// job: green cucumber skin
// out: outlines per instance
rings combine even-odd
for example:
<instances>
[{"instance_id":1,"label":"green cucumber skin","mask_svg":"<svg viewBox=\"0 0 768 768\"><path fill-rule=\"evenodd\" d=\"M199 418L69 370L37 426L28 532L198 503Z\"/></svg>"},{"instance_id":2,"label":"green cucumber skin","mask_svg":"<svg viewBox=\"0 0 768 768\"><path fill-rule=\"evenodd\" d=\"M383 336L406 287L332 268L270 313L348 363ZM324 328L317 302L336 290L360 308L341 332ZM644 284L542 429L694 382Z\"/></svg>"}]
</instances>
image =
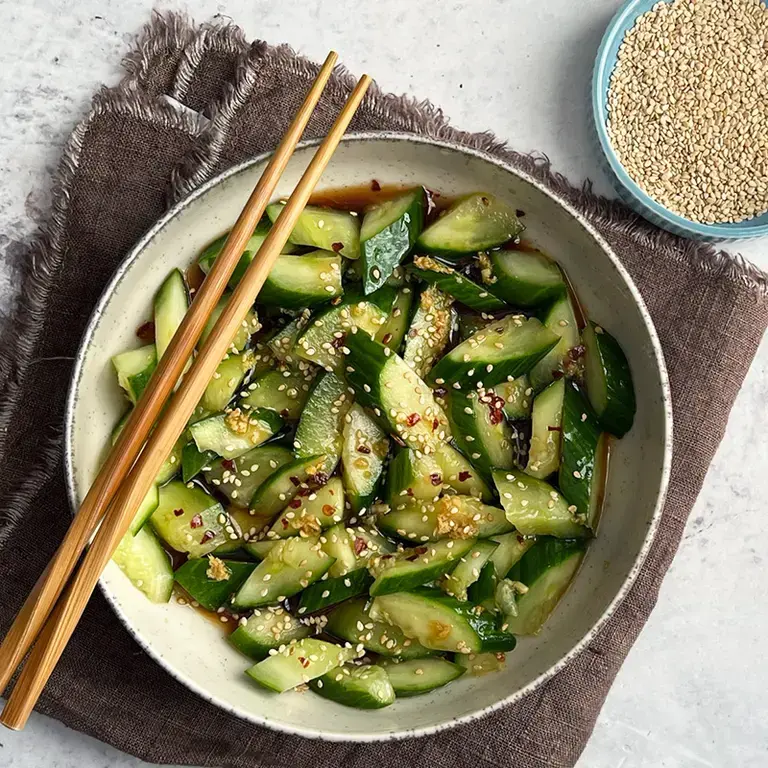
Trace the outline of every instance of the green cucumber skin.
<instances>
[{"instance_id":1,"label":"green cucumber skin","mask_svg":"<svg viewBox=\"0 0 768 768\"><path fill-rule=\"evenodd\" d=\"M561 492L570 503L576 506L576 514L585 515L587 525L591 527L596 523L596 515L591 513L590 502L593 491L593 477L601 432L597 418L582 392L574 382L567 382L563 406L561 464L558 476L558 484Z\"/></svg>"},{"instance_id":2,"label":"green cucumber skin","mask_svg":"<svg viewBox=\"0 0 768 768\"><path fill-rule=\"evenodd\" d=\"M594 365L598 375L602 374L606 393L605 404L599 404L587 386L587 393L601 423L606 430L621 439L631 428L636 414L636 398L631 373L627 359L617 340L598 325L590 322L584 332L584 341L586 349L588 371ZM588 373L587 382L589 385L590 377Z\"/></svg>"},{"instance_id":3,"label":"green cucumber skin","mask_svg":"<svg viewBox=\"0 0 768 768\"><path fill-rule=\"evenodd\" d=\"M382 204L388 205L403 201L407 196L412 198L403 212L397 219L366 239L361 239L361 259L363 267L363 288L366 295L380 288L413 247L423 227L427 203L426 192L422 187ZM370 216L377 213L375 207L372 212L366 214L362 224L363 233L366 228L366 223Z\"/></svg>"},{"instance_id":4,"label":"green cucumber skin","mask_svg":"<svg viewBox=\"0 0 768 768\"><path fill-rule=\"evenodd\" d=\"M231 459L239 457L270 439L279 431L283 424L282 418L271 410L260 408L247 412L246 418L257 423L248 425L247 432L242 435L235 433L226 422L229 414L219 413L191 424L189 430L200 452L211 451L224 458Z\"/></svg>"},{"instance_id":5,"label":"green cucumber skin","mask_svg":"<svg viewBox=\"0 0 768 768\"><path fill-rule=\"evenodd\" d=\"M291 309L300 309L324 304L343 293L341 282L341 258L331 252L317 251L304 255L280 255L258 294L257 301L259 305ZM300 274L309 264L316 272L316 279L309 289L305 290L299 288L293 289L291 285L291 275ZM320 276L321 272L327 274L330 278L324 281ZM334 291L327 291L328 286Z\"/></svg>"},{"instance_id":6,"label":"green cucumber skin","mask_svg":"<svg viewBox=\"0 0 768 768\"><path fill-rule=\"evenodd\" d=\"M140 348L126 351L112 357L112 362L118 377L118 382L132 404L136 405L148 383L157 365L157 353L154 345L148 345ZM134 373L126 373L125 367L132 369ZM138 364L142 367L137 370Z\"/></svg>"},{"instance_id":7,"label":"green cucumber skin","mask_svg":"<svg viewBox=\"0 0 768 768\"><path fill-rule=\"evenodd\" d=\"M497 579L493 562L486 562L481 570L477 580L467 588L468 598L470 602L476 605L483 605L488 601L493 601Z\"/></svg>"},{"instance_id":8,"label":"green cucumber skin","mask_svg":"<svg viewBox=\"0 0 768 768\"><path fill-rule=\"evenodd\" d=\"M369 415L358 405L353 405L348 412L343 430L342 473L347 499L354 514L359 514L369 508L377 494L389 449L389 437ZM364 468L357 466L358 463L364 464ZM360 448L366 449L361 453Z\"/></svg>"},{"instance_id":9,"label":"green cucumber skin","mask_svg":"<svg viewBox=\"0 0 768 768\"><path fill-rule=\"evenodd\" d=\"M207 572L211 566L208 557L199 559L190 559L176 570L174 576L175 581L195 600L206 610L215 611L227 601L231 594L237 591L256 567L255 563L230 560L222 561L230 574L228 579L221 581L216 581L207 577Z\"/></svg>"},{"instance_id":10,"label":"green cucumber skin","mask_svg":"<svg viewBox=\"0 0 768 768\"><path fill-rule=\"evenodd\" d=\"M407 333L403 358L421 378L425 377L434 364L442 355L450 340L454 314L452 297L444 293L437 287L430 285L420 293L418 306Z\"/></svg>"},{"instance_id":11,"label":"green cucumber skin","mask_svg":"<svg viewBox=\"0 0 768 768\"><path fill-rule=\"evenodd\" d=\"M557 344L531 370L529 374L531 386L535 392L541 391L559 376L564 373L569 377L573 378L575 365L569 358L568 354L571 349L578 346L581 342L578 325L574 309L573 301L569 293L565 292L559 297L542 313L541 318L545 326L560 339Z\"/></svg>"},{"instance_id":12,"label":"green cucumber skin","mask_svg":"<svg viewBox=\"0 0 768 768\"><path fill-rule=\"evenodd\" d=\"M499 546L497 542L490 540L480 540L473 548L459 563L452 573L442 578L439 583L440 588L447 594L463 602L468 599L468 589L479 579L481 571L495 549Z\"/></svg>"},{"instance_id":13,"label":"green cucumber skin","mask_svg":"<svg viewBox=\"0 0 768 768\"><path fill-rule=\"evenodd\" d=\"M510 469L515 465L511 430L504 417L495 425L490 422L491 412L480 400L477 392L471 392L466 395L460 392L452 392L445 397L449 400L448 414L457 447L470 461L477 471L488 481L494 468ZM468 414L465 408L471 408L474 413Z\"/></svg>"},{"instance_id":14,"label":"green cucumber skin","mask_svg":"<svg viewBox=\"0 0 768 768\"><path fill-rule=\"evenodd\" d=\"M248 619L246 625L239 625L236 630L229 635L228 640L237 650L254 660L259 661L267 657L271 649L276 649L281 645L300 640L310 636L313 630L310 626L300 623L282 608L273 607L262 609L256 609ZM274 633L267 628L278 626L278 631ZM283 617L287 618L290 625L286 628Z\"/></svg>"},{"instance_id":15,"label":"green cucumber skin","mask_svg":"<svg viewBox=\"0 0 768 768\"><path fill-rule=\"evenodd\" d=\"M561 379L553 382L538 394L534 401L532 412L532 427L528 461L524 471L535 478L543 479L556 472L560 464L561 447L562 413L565 388L565 380Z\"/></svg>"},{"instance_id":16,"label":"green cucumber skin","mask_svg":"<svg viewBox=\"0 0 768 768\"><path fill-rule=\"evenodd\" d=\"M360 220L347 212L329 208L306 205L290 236L290 243L336 252L349 259L358 259L360 251ZM267 206L266 214L274 224L285 204L281 202L276 202ZM324 225L321 229L317 222L322 219ZM341 243L341 247L337 252L338 247L337 243Z\"/></svg>"},{"instance_id":17,"label":"green cucumber skin","mask_svg":"<svg viewBox=\"0 0 768 768\"><path fill-rule=\"evenodd\" d=\"M356 645L360 643L368 650L383 656L405 659L422 658L433 655L434 651L426 648L415 640L408 639L399 629L383 622L372 620L367 609L368 598L353 598L333 608L329 613L325 630L336 637Z\"/></svg>"},{"instance_id":18,"label":"green cucumber skin","mask_svg":"<svg viewBox=\"0 0 768 768\"><path fill-rule=\"evenodd\" d=\"M471 496L479 499L485 503L493 502L494 495L489 486L474 468L469 460L455 447L447 442L437 446L435 457L442 471L443 483L454 490L457 494Z\"/></svg>"},{"instance_id":19,"label":"green cucumber skin","mask_svg":"<svg viewBox=\"0 0 768 768\"><path fill-rule=\"evenodd\" d=\"M333 472L341 456L343 445L343 428L345 416L352 404L352 398L344 382L332 373L325 373L317 381L310 393L302 413L296 433L294 445L297 458L305 458L322 454L326 456L324 470L328 475Z\"/></svg>"},{"instance_id":20,"label":"green cucumber skin","mask_svg":"<svg viewBox=\"0 0 768 768\"><path fill-rule=\"evenodd\" d=\"M375 335L376 340L396 353L400 350L410 325L414 295L413 290L408 286L404 286L399 290L390 313L386 321Z\"/></svg>"},{"instance_id":21,"label":"green cucumber skin","mask_svg":"<svg viewBox=\"0 0 768 768\"><path fill-rule=\"evenodd\" d=\"M462 304L477 311L486 312L500 311L509 308L507 304L501 299L491 293L486 287L478 285L458 272L440 264L441 271L410 265L407 271L413 276L430 285L435 286ZM426 257L421 257L418 264L428 264L432 261Z\"/></svg>"},{"instance_id":22,"label":"green cucumber skin","mask_svg":"<svg viewBox=\"0 0 768 768\"><path fill-rule=\"evenodd\" d=\"M162 546L158 538L149 526L144 526L134 535L129 531L124 535L111 559L125 574L134 586L142 592L152 603L169 603L173 588L173 573L170 558Z\"/></svg>"},{"instance_id":23,"label":"green cucumber skin","mask_svg":"<svg viewBox=\"0 0 768 768\"><path fill-rule=\"evenodd\" d=\"M385 670L379 665L368 665L364 666L345 666L330 672L310 682L310 687L321 696L340 704L360 709L378 709L391 705L395 700L395 692Z\"/></svg>"},{"instance_id":24,"label":"green cucumber skin","mask_svg":"<svg viewBox=\"0 0 768 768\"><path fill-rule=\"evenodd\" d=\"M387 468L387 482L385 496L393 510L399 504L408 499L425 500L435 500L440 491L443 480L441 467L432 455L423 455L418 457L412 449L400 447L395 452ZM433 477L438 482L436 486L432 481Z\"/></svg>"},{"instance_id":25,"label":"green cucumber skin","mask_svg":"<svg viewBox=\"0 0 768 768\"><path fill-rule=\"evenodd\" d=\"M499 384L494 388L495 393L504 400L504 412L507 418L512 421L530 419L533 403L533 394L528 375L525 374L514 379L510 382L506 381Z\"/></svg>"},{"instance_id":26,"label":"green cucumber skin","mask_svg":"<svg viewBox=\"0 0 768 768\"><path fill-rule=\"evenodd\" d=\"M428 377L428 383L446 385L457 384L468 389L475 388L480 380L487 390L511 377L515 378L526 373L558 343L559 339L556 335L544 327L538 320L532 318L522 322L521 327L525 327L525 333L535 333L526 351L520 350L510 356L495 360L491 371L487 370L487 360L477 356L479 344L473 347L472 343L479 335L484 334L486 340L492 338L497 328L503 328L502 337L507 333L515 333L515 329L511 328L507 320L491 324L490 329L483 329L456 347L442 358L433 368ZM465 353L470 359L464 359Z\"/></svg>"},{"instance_id":27,"label":"green cucumber skin","mask_svg":"<svg viewBox=\"0 0 768 768\"><path fill-rule=\"evenodd\" d=\"M359 568L342 576L327 579L316 582L302 591L298 609L299 613L303 615L313 613L330 607L350 598L366 594L374 580L366 568ZM330 593L324 596L326 592Z\"/></svg>"},{"instance_id":28,"label":"green cucumber skin","mask_svg":"<svg viewBox=\"0 0 768 768\"><path fill-rule=\"evenodd\" d=\"M530 587L550 568L559 564L576 553L585 553L587 544L582 540L558 539L554 537L539 537L536 542L510 570L507 576L511 580L520 582Z\"/></svg>"},{"instance_id":29,"label":"green cucumber skin","mask_svg":"<svg viewBox=\"0 0 768 768\"><path fill-rule=\"evenodd\" d=\"M300 488L291 478L295 478L301 483L305 483L310 476L324 463L324 457L316 455L304 458L298 458L280 467L259 486L250 501L249 508L255 511L260 517L267 518L273 517L280 513L294 497Z\"/></svg>"},{"instance_id":30,"label":"green cucumber skin","mask_svg":"<svg viewBox=\"0 0 768 768\"><path fill-rule=\"evenodd\" d=\"M182 470L182 478L185 483L189 482L202 471L203 467L208 466L217 459L217 454L211 451L200 452L193 441L185 445L182 451L182 458L181 462Z\"/></svg>"},{"instance_id":31,"label":"green cucumber skin","mask_svg":"<svg viewBox=\"0 0 768 768\"><path fill-rule=\"evenodd\" d=\"M433 658L413 661L387 662L382 665L389 676L390 682L397 697L402 698L423 694L444 686L463 675L466 671L462 666L442 658Z\"/></svg>"},{"instance_id":32,"label":"green cucumber skin","mask_svg":"<svg viewBox=\"0 0 768 768\"><path fill-rule=\"evenodd\" d=\"M493 293L513 306L524 307L534 307L553 300L566 291L566 285L559 268L552 261L552 280L538 283L516 277L513 273L515 259L547 258L527 251L501 250L489 253L494 278Z\"/></svg>"}]
</instances>

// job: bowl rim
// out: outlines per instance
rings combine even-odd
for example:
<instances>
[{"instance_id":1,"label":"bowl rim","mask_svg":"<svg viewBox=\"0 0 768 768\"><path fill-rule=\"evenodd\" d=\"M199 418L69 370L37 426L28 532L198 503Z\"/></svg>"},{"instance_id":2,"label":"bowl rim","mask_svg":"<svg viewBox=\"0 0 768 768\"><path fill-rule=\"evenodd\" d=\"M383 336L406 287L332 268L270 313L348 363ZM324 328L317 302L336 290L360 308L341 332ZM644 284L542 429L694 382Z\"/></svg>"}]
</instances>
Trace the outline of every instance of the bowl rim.
<instances>
[{"instance_id":1,"label":"bowl rim","mask_svg":"<svg viewBox=\"0 0 768 768\"><path fill-rule=\"evenodd\" d=\"M625 4L618 10L609 23L603 36L597 54L592 79L592 111L599 144L608 163L617 181L638 204L663 221L674 231L684 231L695 237L726 240L759 238L768 234L768 223L753 225L744 222L708 224L693 221L675 213L649 195L633 180L617 157L607 132L607 88L602 87L605 81L609 84L617 59L608 52L618 35L623 35L622 28L628 21L631 27L639 16L652 8L642 9L637 7L652 0L626 0ZM767 210L758 216L766 215ZM653 0L653 6L659 0ZM661 0L668 3L673 0Z\"/></svg>"},{"instance_id":2,"label":"bowl rim","mask_svg":"<svg viewBox=\"0 0 768 768\"><path fill-rule=\"evenodd\" d=\"M555 675L584 650L613 614L631 589L650 550L658 530L670 478L672 449L672 414L670 385L660 342L644 300L629 274L606 241L584 216L542 182L499 158L477 149L466 147L456 143L403 132L369 132L348 133L344 138L344 143L380 141L423 144L467 155L489 163L524 180L566 210L603 250L621 276L640 312L649 337L660 381L664 419L664 447L660 483L653 513L641 547L627 576L599 619L570 650L548 669L512 694L476 711L431 725L379 734L326 732L313 727L286 725L243 710L220 699L189 679L139 635L101 575L99 581L100 589L117 616L141 648L173 677L206 701L243 720L281 732L331 742L375 743L430 735L474 721L523 698ZM175 217L194 201L228 179L268 160L272 152L266 152L242 162L209 179L171 207L134 245L118 267L95 307L78 349L66 405L64 442L67 491L72 512L79 507L74 470L74 427L76 402L88 347L115 289L152 239ZM317 146L322 139L300 141L297 150Z\"/></svg>"}]
</instances>

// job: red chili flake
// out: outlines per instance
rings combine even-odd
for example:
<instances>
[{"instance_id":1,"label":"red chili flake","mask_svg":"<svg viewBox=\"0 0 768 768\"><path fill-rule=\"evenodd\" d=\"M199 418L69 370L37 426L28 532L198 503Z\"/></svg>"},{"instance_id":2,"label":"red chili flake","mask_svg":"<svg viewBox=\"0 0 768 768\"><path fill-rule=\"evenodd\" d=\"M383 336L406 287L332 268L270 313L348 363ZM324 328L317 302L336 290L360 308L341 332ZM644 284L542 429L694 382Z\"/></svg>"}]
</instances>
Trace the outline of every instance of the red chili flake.
<instances>
[{"instance_id":1,"label":"red chili flake","mask_svg":"<svg viewBox=\"0 0 768 768\"><path fill-rule=\"evenodd\" d=\"M203 544L215 538L215 534L216 535L213 531L207 530L203 535L201 539L201 543Z\"/></svg>"},{"instance_id":2,"label":"red chili flake","mask_svg":"<svg viewBox=\"0 0 768 768\"><path fill-rule=\"evenodd\" d=\"M490 409L489 420L492 425L498 425L503 421L504 415L502 411L497 409Z\"/></svg>"},{"instance_id":3,"label":"red chili flake","mask_svg":"<svg viewBox=\"0 0 768 768\"><path fill-rule=\"evenodd\" d=\"M319 471L312 475L308 479L309 485L318 488L325 485L328 481L329 477L327 473L322 471Z\"/></svg>"},{"instance_id":4,"label":"red chili flake","mask_svg":"<svg viewBox=\"0 0 768 768\"><path fill-rule=\"evenodd\" d=\"M562 427L558 426L554 426L548 425L548 431L553 432L560 432L562 431Z\"/></svg>"},{"instance_id":5,"label":"red chili flake","mask_svg":"<svg viewBox=\"0 0 768 768\"><path fill-rule=\"evenodd\" d=\"M405 558L405 560L411 562L415 561L418 557L418 553L413 553Z\"/></svg>"},{"instance_id":6,"label":"red chili flake","mask_svg":"<svg viewBox=\"0 0 768 768\"><path fill-rule=\"evenodd\" d=\"M428 550L428 548L424 546L418 546L420 547L416 547L414 551L417 553L415 554L421 555L426 554Z\"/></svg>"},{"instance_id":7,"label":"red chili flake","mask_svg":"<svg viewBox=\"0 0 768 768\"><path fill-rule=\"evenodd\" d=\"M517 537L516 537L519 544L523 544L525 542L525 538L521 535L518 534Z\"/></svg>"},{"instance_id":8,"label":"red chili flake","mask_svg":"<svg viewBox=\"0 0 768 768\"><path fill-rule=\"evenodd\" d=\"M377 192L381 190L381 186L377 180L373 179L371 182L370 187L372 191Z\"/></svg>"},{"instance_id":9,"label":"red chili flake","mask_svg":"<svg viewBox=\"0 0 768 768\"><path fill-rule=\"evenodd\" d=\"M307 658L299 656L300 657L297 657L299 662L302 666L304 668L308 668L310 664L310 662Z\"/></svg>"},{"instance_id":10,"label":"red chili flake","mask_svg":"<svg viewBox=\"0 0 768 768\"><path fill-rule=\"evenodd\" d=\"M235 462L230 459L222 459L221 465L225 469L233 472L236 468Z\"/></svg>"},{"instance_id":11,"label":"red chili flake","mask_svg":"<svg viewBox=\"0 0 768 768\"><path fill-rule=\"evenodd\" d=\"M553 370L552 373L553 378L556 380L563 378L564 374L562 371L558 370Z\"/></svg>"},{"instance_id":12,"label":"red chili flake","mask_svg":"<svg viewBox=\"0 0 768 768\"><path fill-rule=\"evenodd\" d=\"M421 420L421 416L417 413L414 412L407 416L405 423L408 427L412 427L416 424Z\"/></svg>"},{"instance_id":13,"label":"red chili flake","mask_svg":"<svg viewBox=\"0 0 768 768\"><path fill-rule=\"evenodd\" d=\"M468 471L460 471L458 475L458 477L459 481L463 482L471 478L472 474Z\"/></svg>"},{"instance_id":14,"label":"red chili flake","mask_svg":"<svg viewBox=\"0 0 768 768\"><path fill-rule=\"evenodd\" d=\"M285 408L280 411L280 416L284 418L289 418L291 413L289 409Z\"/></svg>"},{"instance_id":15,"label":"red chili flake","mask_svg":"<svg viewBox=\"0 0 768 768\"><path fill-rule=\"evenodd\" d=\"M202 526L203 522L202 518L200 514L196 514L190 521L190 528L197 528Z\"/></svg>"},{"instance_id":16,"label":"red chili flake","mask_svg":"<svg viewBox=\"0 0 768 768\"><path fill-rule=\"evenodd\" d=\"M335 512L335 509L332 505L326 504L322 506L322 512L327 516L333 516Z\"/></svg>"},{"instance_id":17,"label":"red chili flake","mask_svg":"<svg viewBox=\"0 0 768 768\"><path fill-rule=\"evenodd\" d=\"M517 217L523 217L526 215L524 210L520 209L517 209L516 212Z\"/></svg>"},{"instance_id":18,"label":"red chili flake","mask_svg":"<svg viewBox=\"0 0 768 768\"><path fill-rule=\"evenodd\" d=\"M427 188L428 195L435 199L441 197L441 193L437 191Z\"/></svg>"},{"instance_id":19,"label":"red chili flake","mask_svg":"<svg viewBox=\"0 0 768 768\"><path fill-rule=\"evenodd\" d=\"M311 490L308 486L304 486L298 490L297 495L301 497L306 497L310 495L312 491Z\"/></svg>"},{"instance_id":20,"label":"red chili flake","mask_svg":"<svg viewBox=\"0 0 768 768\"><path fill-rule=\"evenodd\" d=\"M580 358L584 356L586 350L584 346L580 344L576 346L569 349L568 354L569 359L575 362Z\"/></svg>"},{"instance_id":21,"label":"red chili flake","mask_svg":"<svg viewBox=\"0 0 768 768\"><path fill-rule=\"evenodd\" d=\"M438 428L440 423L438 419L436 418L434 418L432 424L432 429L434 432Z\"/></svg>"},{"instance_id":22,"label":"red chili flake","mask_svg":"<svg viewBox=\"0 0 768 768\"><path fill-rule=\"evenodd\" d=\"M486 197L484 196L480 198L484 206L488 206L490 203L489 199Z\"/></svg>"},{"instance_id":23,"label":"red chili flake","mask_svg":"<svg viewBox=\"0 0 768 768\"><path fill-rule=\"evenodd\" d=\"M391 333L386 333L382 338L382 343L386 345L387 344L392 340L393 334Z\"/></svg>"},{"instance_id":24,"label":"red chili flake","mask_svg":"<svg viewBox=\"0 0 768 768\"><path fill-rule=\"evenodd\" d=\"M411 497L415 496L413 488L409 487L406 490L407 495Z\"/></svg>"},{"instance_id":25,"label":"red chili flake","mask_svg":"<svg viewBox=\"0 0 768 768\"><path fill-rule=\"evenodd\" d=\"M337 349L341 348L344 344L346 338L344 334L340 337L334 337L331 343L332 347Z\"/></svg>"},{"instance_id":26,"label":"red chili flake","mask_svg":"<svg viewBox=\"0 0 768 768\"><path fill-rule=\"evenodd\" d=\"M288 528L290 523L288 519L287 518L283 518L281 521L281 522L283 529L287 529Z\"/></svg>"},{"instance_id":27,"label":"red chili flake","mask_svg":"<svg viewBox=\"0 0 768 768\"><path fill-rule=\"evenodd\" d=\"M433 486L439 486L442 482L442 477L440 473L433 473L429 475L430 481Z\"/></svg>"},{"instance_id":28,"label":"red chili flake","mask_svg":"<svg viewBox=\"0 0 768 768\"><path fill-rule=\"evenodd\" d=\"M301 499L299 498L294 498L289 502L289 506L293 509L297 509L301 507L302 503Z\"/></svg>"},{"instance_id":29,"label":"red chili flake","mask_svg":"<svg viewBox=\"0 0 768 768\"><path fill-rule=\"evenodd\" d=\"M391 554L383 554L385 555L381 555L380 559L383 560L387 560L392 558L394 556Z\"/></svg>"},{"instance_id":30,"label":"red chili flake","mask_svg":"<svg viewBox=\"0 0 768 768\"><path fill-rule=\"evenodd\" d=\"M290 480L295 487L299 487L301 485L301 481L298 477L294 476L290 476Z\"/></svg>"},{"instance_id":31,"label":"red chili flake","mask_svg":"<svg viewBox=\"0 0 768 768\"><path fill-rule=\"evenodd\" d=\"M358 453L366 454L367 455L371 453L371 449L367 446L362 444L356 447L358 448L356 449Z\"/></svg>"},{"instance_id":32,"label":"red chili flake","mask_svg":"<svg viewBox=\"0 0 768 768\"><path fill-rule=\"evenodd\" d=\"M140 339L144 341L150 342L155 340L155 327L154 322L150 321L138 327L136 331L136 336Z\"/></svg>"},{"instance_id":33,"label":"red chili flake","mask_svg":"<svg viewBox=\"0 0 768 768\"><path fill-rule=\"evenodd\" d=\"M330 303L334 306L338 306L342 301L342 297L341 296L337 296L332 299Z\"/></svg>"},{"instance_id":34,"label":"red chili flake","mask_svg":"<svg viewBox=\"0 0 768 768\"><path fill-rule=\"evenodd\" d=\"M355 555L359 555L366 549L368 545L366 540L360 537L355 537L354 544L354 549Z\"/></svg>"},{"instance_id":35,"label":"red chili flake","mask_svg":"<svg viewBox=\"0 0 768 768\"><path fill-rule=\"evenodd\" d=\"M343 249L344 245L342 242L334 242L333 244L332 242L332 247L333 251L338 253L339 252Z\"/></svg>"},{"instance_id":36,"label":"red chili flake","mask_svg":"<svg viewBox=\"0 0 768 768\"><path fill-rule=\"evenodd\" d=\"M183 515L184 513L184 509L182 508L178 508L180 509L174 509L174 515L178 517Z\"/></svg>"}]
</instances>

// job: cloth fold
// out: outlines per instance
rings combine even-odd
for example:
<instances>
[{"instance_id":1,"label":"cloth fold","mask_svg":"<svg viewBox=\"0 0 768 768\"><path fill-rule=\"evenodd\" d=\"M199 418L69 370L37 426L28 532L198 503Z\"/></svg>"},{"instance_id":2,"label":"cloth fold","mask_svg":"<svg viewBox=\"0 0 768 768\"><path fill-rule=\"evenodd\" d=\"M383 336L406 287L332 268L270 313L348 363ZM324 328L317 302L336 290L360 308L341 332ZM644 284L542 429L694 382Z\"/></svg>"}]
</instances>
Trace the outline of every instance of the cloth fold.
<instances>
[{"instance_id":1,"label":"cloth fold","mask_svg":"<svg viewBox=\"0 0 768 768\"><path fill-rule=\"evenodd\" d=\"M351 130L416 132L489 152L536 177L586 215L619 255L643 294L664 348L672 387L675 428L671 483L658 536L634 587L589 647L562 671L522 701L476 722L432 737L373 745L339 744L291 737L245 723L209 705L172 678L142 652L97 593L40 700L39 711L149 761L227 768L345 765L349 768L373 768L380 764L538 768L573 765L584 747L616 673L650 613L711 460L725 430L729 412L768 322L768 278L743 260L658 230L616 202L594 196L588 183L579 189L554 172L545 157L517 154L489 133L471 134L454 129L433 105L383 93L374 87L356 116ZM6 586L0 595L0 630L4 633L70 522L61 455L61 425L75 352L96 300L130 247L173 201L232 164L275 146L318 68L286 47L248 41L234 24L195 25L182 16L155 16L126 60L124 82L95 96L91 112L70 137L56 178L50 222L28 251L19 305L5 326L0 363L0 496L7 501L0 512L0 578ZM305 135L323 136L352 85L350 75L338 68ZM209 119L175 109L164 97L169 96Z\"/></svg>"}]
</instances>

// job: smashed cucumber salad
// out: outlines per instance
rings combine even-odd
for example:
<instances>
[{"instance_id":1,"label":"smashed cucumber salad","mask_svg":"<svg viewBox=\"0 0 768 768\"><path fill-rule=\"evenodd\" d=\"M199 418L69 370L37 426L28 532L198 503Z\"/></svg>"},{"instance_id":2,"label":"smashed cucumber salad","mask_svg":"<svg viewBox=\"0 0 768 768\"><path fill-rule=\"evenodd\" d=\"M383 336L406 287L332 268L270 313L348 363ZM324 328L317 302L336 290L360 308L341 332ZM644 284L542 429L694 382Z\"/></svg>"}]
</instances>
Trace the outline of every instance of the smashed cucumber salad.
<instances>
[{"instance_id":1,"label":"smashed cucumber salad","mask_svg":"<svg viewBox=\"0 0 768 768\"><path fill-rule=\"evenodd\" d=\"M575 576L597 525L606 478L609 436L622 437L631 427L636 409L627 359L613 336L584 316L559 265L520 241L522 213L490 194L468 194L437 213L428 190L417 188L388 193L362 211L307 206L179 441L113 558L126 575L152 602L168 601L176 584L178 600L218 613L233 645L254 662L246 674L257 684L276 693L306 689L353 708L377 708L445 685L461 676L501 669L518 636L538 633ZM187 310L193 289L181 271L173 270L154 297L154 317L136 331L146 344L113 357L118 383L134 405ZM229 283L235 287L283 206L275 202L255 230ZM223 236L205 249L192 269L207 273L223 247ZM203 342L228 299L225 295L203 334Z\"/></svg>"}]
</instances>

